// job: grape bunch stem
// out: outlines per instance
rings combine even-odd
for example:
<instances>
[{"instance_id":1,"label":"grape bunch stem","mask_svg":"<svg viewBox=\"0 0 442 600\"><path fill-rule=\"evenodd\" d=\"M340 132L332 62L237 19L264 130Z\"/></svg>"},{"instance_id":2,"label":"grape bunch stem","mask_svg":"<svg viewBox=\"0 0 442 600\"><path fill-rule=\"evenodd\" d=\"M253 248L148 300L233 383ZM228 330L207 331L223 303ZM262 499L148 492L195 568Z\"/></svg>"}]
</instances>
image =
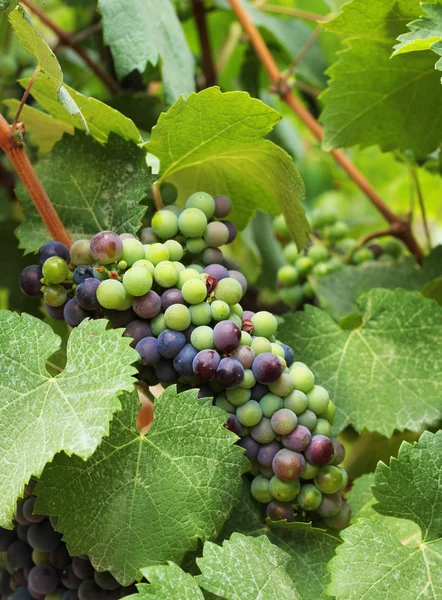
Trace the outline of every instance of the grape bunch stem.
<instances>
[{"instance_id":1,"label":"grape bunch stem","mask_svg":"<svg viewBox=\"0 0 442 600\"><path fill-rule=\"evenodd\" d=\"M251 21L246 11L238 0L229 0L232 9L248 36L258 56L274 85L273 91L277 92L281 98L291 109L296 116L298 116L320 142L323 138L323 129L314 117L295 96L284 78L257 27ZM419 264L423 261L423 252L414 236L409 219L405 219L393 213L367 179L341 149L335 149L330 152L334 159L344 170L347 174L369 199L390 225L394 225L394 235L404 242Z\"/></svg>"}]
</instances>

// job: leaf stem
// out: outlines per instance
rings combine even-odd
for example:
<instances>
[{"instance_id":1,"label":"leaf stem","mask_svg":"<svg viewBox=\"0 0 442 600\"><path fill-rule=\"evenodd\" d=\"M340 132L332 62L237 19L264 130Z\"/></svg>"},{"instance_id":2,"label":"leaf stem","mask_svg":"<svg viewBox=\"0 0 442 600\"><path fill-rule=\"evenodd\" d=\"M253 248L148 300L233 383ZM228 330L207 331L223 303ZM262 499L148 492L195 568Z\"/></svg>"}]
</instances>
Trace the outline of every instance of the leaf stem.
<instances>
[{"instance_id":1,"label":"leaf stem","mask_svg":"<svg viewBox=\"0 0 442 600\"><path fill-rule=\"evenodd\" d=\"M158 211L163 210L164 206L161 195L159 186L158 181L157 181L152 184L152 196L156 210Z\"/></svg>"},{"instance_id":2,"label":"leaf stem","mask_svg":"<svg viewBox=\"0 0 442 600\"><path fill-rule=\"evenodd\" d=\"M428 250L432 249L431 248L431 238L427 219L425 203L424 200L421 186L416 168L412 166L410 171L413 182L416 189L418 200L422 216L423 223Z\"/></svg>"},{"instance_id":3,"label":"leaf stem","mask_svg":"<svg viewBox=\"0 0 442 600\"><path fill-rule=\"evenodd\" d=\"M86 50L75 41L70 34L56 24L41 8L37 6L30 0L21 0L23 5L27 7L32 12L46 25L56 34L62 44L70 47L105 84L111 93L119 93L121 89L120 85L104 70L100 64L95 62L89 55Z\"/></svg>"},{"instance_id":4,"label":"leaf stem","mask_svg":"<svg viewBox=\"0 0 442 600\"><path fill-rule=\"evenodd\" d=\"M322 25L319 24L312 32L288 69L287 69L285 77L292 75L295 70L307 53L316 40L318 36L321 32L323 30Z\"/></svg>"},{"instance_id":5,"label":"leaf stem","mask_svg":"<svg viewBox=\"0 0 442 600\"><path fill-rule=\"evenodd\" d=\"M64 243L68 248L72 245L72 241L67 232L37 175L27 155L23 142L18 139L18 135L12 135L12 131L10 126L0 113L0 148L5 152L23 183L27 190L32 200L44 223L54 240Z\"/></svg>"},{"instance_id":6,"label":"leaf stem","mask_svg":"<svg viewBox=\"0 0 442 600\"><path fill-rule=\"evenodd\" d=\"M40 71L41 67L38 65L35 70L31 77L29 82L24 92L18 108L13 120L11 128L11 135L13 136L15 135L20 116L29 94L37 76Z\"/></svg>"},{"instance_id":7,"label":"leaf stem","mask_svg":"<svg viewBox=\"0 0 442 600\"><path fill-rule=\"evenodd\" d=\"M256 8L258 8L262 11L267 12L282 14L289 16L297 17L303 19L316 22L320 21L325 22L328 17L299 9L282 6L265 4Z\"/></svg>"},{"instance_id":8,"label":"leaf stem","mask_svg":"<svg viewBox=\"0 0 442 600\"><path fill-rule=\"evenodd\" d=\"M198 31L202 56L202 64L206 87L213 86L216 82L216 71L213 59L210 42L206 19L206 11L204 5L203 0L192 0L192 7Z\"/></svg>"},{"instance_id":9,"label":"leaf stem","mask_svg":"<svg viewBox=\"0 0 442 600\"><path fill-rule=\"evenodd\" d=\"M277 92L283 100L308 128L320 142L323 137L323 129L316 119L304 106L293 93L290 87L285 80L258 29L250 20L246 11L238 0L229 0L231 7L247 34L260 60L273 83L273 91ZM367 179L341 149L336 149L329 152L335 160L353 181L359 187L390 225L395 225L395 235L403 241L419 263L423 261L423 253L412 232L409 220L400 217L393 213Z\"/></svg>"},{"instance_id":10,"label":"leaf stem","mask_svg":"<svg viewBox=\"0 0 442 600\"><path fill-rule=\"evenodd\" d=\"M343 261L348 264L355 252L365 245L365 244L373 239L390 235L393 236L397 236L397 231L398 227L394 224L389 227L372 232L361 238L354 248L352 248Z\"/></svg>"}]
</instances>

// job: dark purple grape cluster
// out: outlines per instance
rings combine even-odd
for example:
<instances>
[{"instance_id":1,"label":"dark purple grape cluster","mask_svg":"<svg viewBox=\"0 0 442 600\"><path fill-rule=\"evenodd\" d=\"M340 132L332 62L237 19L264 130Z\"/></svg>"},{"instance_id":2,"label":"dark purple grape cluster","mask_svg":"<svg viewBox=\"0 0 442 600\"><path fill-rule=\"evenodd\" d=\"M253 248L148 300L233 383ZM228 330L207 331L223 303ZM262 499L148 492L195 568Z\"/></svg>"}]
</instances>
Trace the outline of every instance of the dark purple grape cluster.
<instances>
[{"instance_id":1,"label":"dark purple grape cluster","mask_svg":"<svg viewBox=\"0 0 442 600\"><path fill-rule=\"evenodd\" d=\"M136 593L136 586L122 587L108 571L99 572L94 569L87 556L70 556L65 544L61 538L61 534L55 531L53 519L34 513L35 497L30 493L33 485L29 485L26 497L18 502L14 530L0 529L0 600L115 600Z\"/></svg>"}]
</instances>

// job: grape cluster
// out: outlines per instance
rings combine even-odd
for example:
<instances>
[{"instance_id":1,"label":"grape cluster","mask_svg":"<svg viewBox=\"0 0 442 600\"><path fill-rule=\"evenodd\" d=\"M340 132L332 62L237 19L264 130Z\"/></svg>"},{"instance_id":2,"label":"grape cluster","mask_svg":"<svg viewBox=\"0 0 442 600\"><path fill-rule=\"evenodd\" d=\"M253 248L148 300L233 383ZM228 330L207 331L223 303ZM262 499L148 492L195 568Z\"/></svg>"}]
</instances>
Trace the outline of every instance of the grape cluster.
<instances>
[{"instance_id":1,"label":"grape cluster","mask_svg":"<svg viewBox=\"0 0 442 600\"><path fill-rule=\"evenodd\" d=\"M198 387L200 397L212 398L215 405L227 411L226 427L238 435L252 466L252 495L267 506L267 514L271 519L323 518L330 527L341 528L349 522L350 512L341 495L347 484L346 472L338 466L345 456L342 444L330 437L335 408L324 388L314 384L313 374L304 364L295 361L293 349L276 339L278 319L268 311L253 312L243 309L241 301L247 289L247 281L241 272L226 268L220 247L232 241L237 233L234 226L225 220L232 207L226 196L211 196L201 191L189 197L184 210L172 205L157 212L152 219L151 226L141 230L141 241L131 235L102 232L92 238L75 242L70 250L55 242L44 244L39 252L39 264L25 269L20 278L21 290L30 295L43 295L49 313L56 318L63 318L74 328L86 317L108 316L114 325L125 327L124 335L132 339L131 344L139 354L138 377L150 386L161 383L163 388L176 383L179 391Z\"/></svg>"},{"instance_id":2,"label":"grape cluster","mask_svg":"<svg viewBox=\"0 0 442 600\"><path fill-rule=\"evenodd\" d=\"M403 245L393 237L382 243L373 243L357 248L358 241L348 236L349 226L344 222L339 220L335 211L322 208L313 212L310 220L313 231L312 241L308 249L300 253L295 243L291 241L289 231L284 216L280 215L274 219L273 224L274 232L283 246L283 253L286 264L279 269L277 275L277 281L280 288L280 296L284 303L291 307L296 308L307 302L315 301L315 294L308 275L322 277L338 269L349 259L350 264L358 266L368 261L375 260L389 262L400 257L403 252Z\"/></svg>"},{"instance_id":3,"label":"grape cluster","mask_svg":"<svg viewBox=\"0 0 442 600\"><path fill-rule=\"evenodd\" d=\"M5 600L38 600L46 598L48 600L115 600L137 592L135 586L122 587L109 572L96 572L86 555L71 557L59 533L55 531L53 519L34 513L35 497L31 492L33 485L27 487L27 493L24 499L19 501L17 505L16 523L13 530L0 529L0 599Z\"/></svg>"}]
</instances>

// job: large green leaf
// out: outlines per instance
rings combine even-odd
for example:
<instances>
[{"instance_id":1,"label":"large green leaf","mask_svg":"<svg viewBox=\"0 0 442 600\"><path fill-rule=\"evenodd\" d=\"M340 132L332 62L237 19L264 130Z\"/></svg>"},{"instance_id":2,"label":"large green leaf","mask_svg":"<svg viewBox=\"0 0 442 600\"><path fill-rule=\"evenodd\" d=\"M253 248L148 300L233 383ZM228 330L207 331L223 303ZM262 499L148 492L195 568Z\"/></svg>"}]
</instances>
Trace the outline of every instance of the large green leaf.
<instances>
[{"instance_id":1,"label":"large green leaf","mask_svg":"<svg viewBox=\"0 0 442 600\"><path fill-rule=\"evenodd\" d=\"M189 49L180 24L170 0L133 0L130 6L124 6L120 0L99 0L98 7L102 15L104 39L111 49L118 77L123 78L135 69L143 74L148 63L156 65L161 58L166 99L170 102L174 102L180 94L187 95L195 90L194 77L194 61Z\"/></svg>"},{"instance_id":2,"label":"large green leaf","mask_svg":"<svg viewBox=\"0 0 442 600\"><path fill-rule=\"evenodd\" d=\"M217 535L238 498L242 474L248 467L241 448L235 444L236 437L224 427L226 413L212 405L209 399L199 400L195 389L178 395L174 386L169 388L156 400L153 426L146 435L140 435L135 426L139 403L137 394L125 395L123 411L113 418L109 436L87 462L60 453L45 470L37 488L38 510L44 513L59 516L58 523L72 555L87 553L97 570L110 570L121 583L126 584L140 577L141 568L168 560L179 563L187 551L196 547L197 542Z\"/></svg>"},{"instance_id":3,"label":"large green leaf","mask_svg":"<svg viewBox=\"0 0 442 600\"><path fill-rule=\"evenodd\" d=\"M75 115L79 126L87 130L87 125L82 114L80 109L66 88L63 84L63 74L61 68L55 55L41 35L34 27L29 17L22 7L19 6L9 14L9 19L11 24L19 39L21 45L25 51L35 56L41 69L46 75L51 84L54 101L60 103L70 115Z\"/></svg>"},{"instance_id":4,"label":"large green leaf","mask_svg":"<svg viewBox=\"0 0 442 600\"><path fill-rule=\"evenodd\" d=\"M306 243L309 226L299 199L303 194L303 185L291 158L288 154L270 141L262 139L280 119L280 115L274 110L243 92L221 93L219 89L214 87L178 100L166 113L160 116L148 146L149 151L160 159L160 181L168 181L177 186L181 205L194 192L201 189L213 194L225 194L231 197L233 204L232 221L243 229L257 208L277 215L283 209L297 245L302 248Z\"/></svg>"},{"instance_id":5,"label":"large green leaf","mask_svg":"<svg viewBox=\"0 0 442 600\"><path fill-rule=\"evenodd\" d=\"M125 141L116 135L111 133L107 144L103 146L79 131L75 136L66 135L54 147L50 153L41 158L36 167L37 174L66 228L73 239L87 238L102 230L110 230L120 233L137 233L145 209L140 204L153 180L145 161L145 153L132 142ZM17 229L20 245L26 252L36 251L50 236L22 185L16 190L22 204L26 219Z\"/></svg>"},{"instance_id":6,"label":"large green leaf","mask_svg":"<svg viewBox=\"0 0 442 600\"><path fill-rule=\"evenodd\" d=\"M358 144L362 146L379 145L382 150L412 150L417 157L423 157L438 147L442 134L442 106L433 100L440 92L440 77L434 69L434 55L431 51L398 55L391 59L391 51L398 35L404 31L405 24L418 17L421 11L419 3L415 0L374 0L368 3L364 0L355 0L343 6L342 14L325 26L329 30L348 37L345 50L340 53L338 61L328 70L331 80L329 88L323 95L325 106L321 118L325 129L323 146L326 150Z\"/></svg>"},{"instance_id":7,"label":"large green leaf","mask_svg":"<svg viewBox=\"0 0 442 600\"><path fill-rule=\"evenodd\" d=\"M139 593L126 598L128 600L170 600L177 597L181 600L204 600L204 597L196 581L190 574L186 573L174 563L169 561L167 565L156 565L141 569L142 574L149 584L138 584L137 586Z\"/></svg>"},{"instance_id":8,"label":"large green leaf","mask_svg":"<svg viewBox=\"0 0 442 600\"><path fill-rule=\"evenodd\" d=\"M440 484L442 473L441 457L442 449L442 431L435 434L426 431L414 446L405 442L400 450L398 459L392 459L389 467L380 462L376 471L374 493L378 503L374 507L380 513L398 518L407 518L420 526L422 538L413 544L404 545L378 520L363 517L342 533L343 543L337 550L337 554L330 564L332 581L327 591L339 600L362 600L400 598L404 600L415 600L423 597L433 600L439 599L442 586L442 490Z\"/></svg>"},{"instance_id":9,"label":"large green leaf","mask_svg":"<svg viewBox=\"0 0 442 600\"><path fill-rule=\"evenodd\" d=\"M66 369L55 377L49 376L44 363L59 347L60 339L47 324L27 314L20 315L6 311L0 311L0 358L2 366L0 377L0 434L2 450L0 454L0 481L2 492L0 502L0 526L10 527L15 510L15 502L32 475L39 475L48 461L52 460L55 454L63 450L69 454L76 454L84 460L92 454L101 440L108 432L109 422L114 412L120 408L119 392L133 388L135 368L130 364L136 360L137 354L129 345L128 338L121 338L121 330L106 330L107 320L87 320L72 332L68 344Z\"/></svg>"},{"instance_id":10,"label":"large green leaf","mask_svg":"<svg viewBox=\"0 0 442 600\"><path fill-rule=\"evenodd\" d=\"M433 424L442 418L442 339L440 335L442 324L442 308L433 301L425 298L416 292L383 290L375 289L360 298L358 304L361 315L361 325L353 330L341 329L332 318L323 311L309 306L302 312L287 316L279 334L281 339L296 349L299 360L305 361L316 374L318 382L328 390L337 406L335 430L339 431L351 423L358 432L365 428L389 436L396 430L420 431L423 426ZM416 340L420 350L416 352Z\"/></svg>"}]
</instances>

